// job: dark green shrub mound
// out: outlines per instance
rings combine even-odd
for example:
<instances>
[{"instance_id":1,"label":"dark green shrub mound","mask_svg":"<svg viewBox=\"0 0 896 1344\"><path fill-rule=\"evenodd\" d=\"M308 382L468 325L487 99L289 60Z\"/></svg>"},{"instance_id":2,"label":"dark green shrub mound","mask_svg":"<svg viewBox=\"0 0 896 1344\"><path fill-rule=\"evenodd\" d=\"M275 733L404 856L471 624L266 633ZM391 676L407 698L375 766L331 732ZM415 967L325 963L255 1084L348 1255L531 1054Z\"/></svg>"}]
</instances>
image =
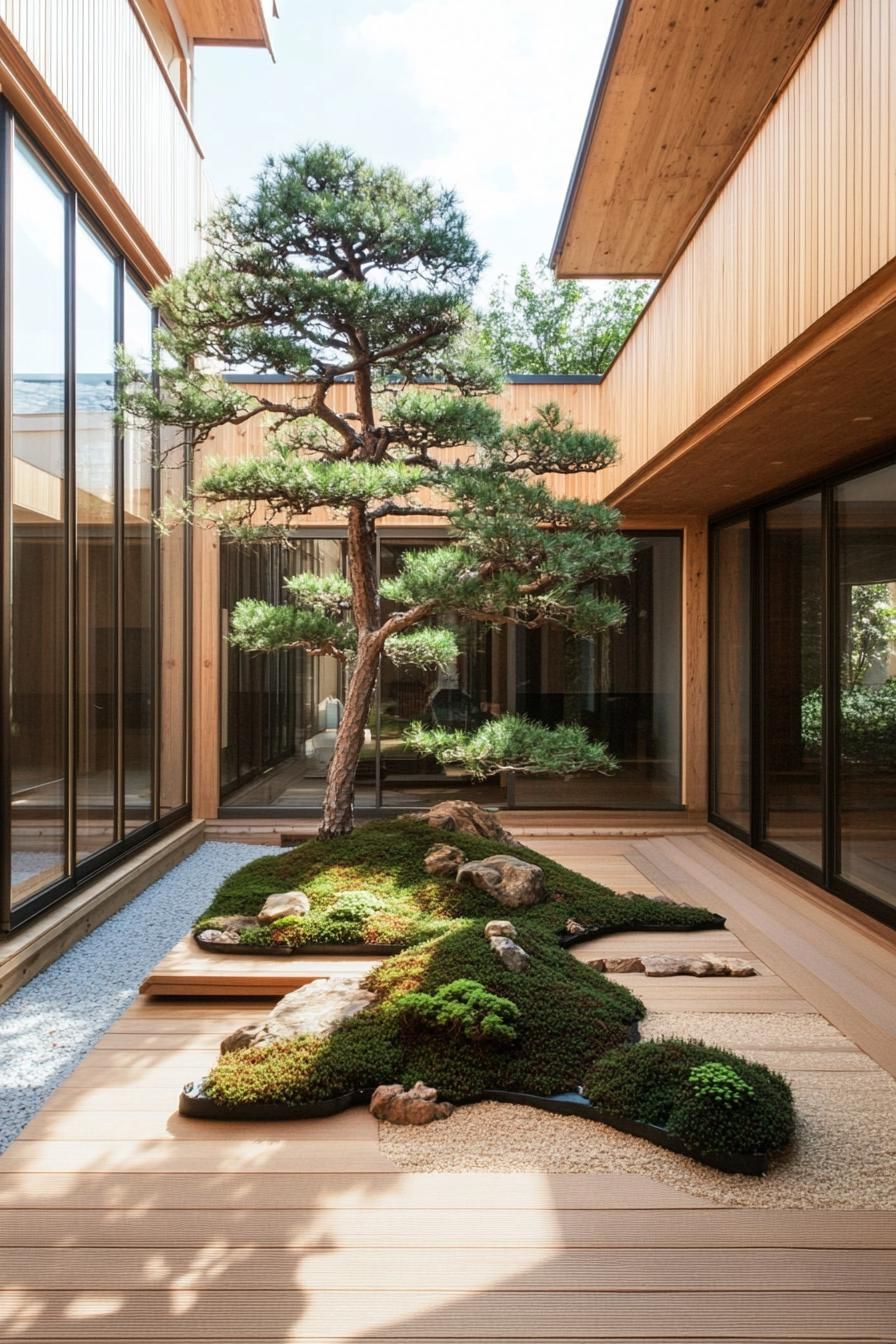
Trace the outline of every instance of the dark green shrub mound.
<instances>
[{"instance_id":1,"label":"dark green shrub mound","mask_svg":"<svg viewBox=\"0 0 896 1344\"><path fill-rule=\"evenodd\" d=\"M794 1132L793 1099L788 1083L774 1071L729 1052L695 1042L671 1038L612 1049L594 1064L584 1078L585 1093L596 1107L623 1118L661 1126L700 1153L770 1153L788 1145Z\"/></svg>"},{"instance_id":2,"label":"dark green shrub mound","mask_svg":"<svg viewBox=\"0 0 896 1344\"><path fill-rule=\"evenodd\" d=\"M402 1023L414 1027L434 1030L450 1037L462 1035L472 1041L481 1041L496 1045L507 1045L516 1040L520 1010L511 1000L489 993L477 980L459 979L442 986L432 994L412 991L398 996L394 1001L394 1007Z\"/></svg>"},{"instance_id":3,"label":"dark green shrub mound","mask_svg":"<svg viewBox=\"0 0 896 1344\"><path fill-rule=\"evenodd\" d=\"M257 859L227 879L196 926L200 928L221 915L256 915L270 893L298 888L308 895L312 907L308 916L242 932L241 940L248 944L278 943L299 948L306 943L384 943L410 947L447 928L446 921L500 916L506 913L488 895L468 886L458 886L453 878L426 874L424 856L435 843L448 843L462 850L467 859L482 859L501 851L499 843L476 836L435 830L422 821L373 821L336 840L306 842L287 852ZM674 906L637 897L627 899L523 846L513 852L542 868L551 900L526 911L512 911L513 923L558 938L571 918L589 929L656 926L683 929L724 922L705 909Z\"/></svg>"}]
</instances>

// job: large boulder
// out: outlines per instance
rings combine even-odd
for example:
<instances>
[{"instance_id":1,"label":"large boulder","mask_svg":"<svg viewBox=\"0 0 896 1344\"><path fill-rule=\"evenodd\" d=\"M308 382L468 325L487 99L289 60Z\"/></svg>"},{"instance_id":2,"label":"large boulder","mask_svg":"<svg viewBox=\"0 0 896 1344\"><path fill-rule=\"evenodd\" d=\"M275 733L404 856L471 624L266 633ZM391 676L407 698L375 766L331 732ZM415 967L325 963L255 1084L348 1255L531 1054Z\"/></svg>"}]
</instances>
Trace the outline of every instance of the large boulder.
<instances>
[{"instance_id":1,"label":"large boulder","mask_svg":"<svg viewBox=\"0 0 896 1344\"><path fill-rule=\"evenodd\" d=\"M374 1091L370 1104L370 1111L377 1119L398 1125L421 1125L449 1117L455 1109L451 1103L438 1101L438 1092L419 1081L412 1088L405 1090L402 1084L382 1085Z\"/></svg>"},{"instance_id":2,"label":"large boulder","mask_svg":"<svg viewBox=\"0 0 896 1344\"><path fill-rule=\"evenodd\" d=\"M275 893L267 897L258 915L258 921L262 924L269 924L288 916L298 917L306 915L310 909L310 900L302 891L292 891L291 892Z\"/></svg>"},{"instance_id":3,"label":"large boulder","mask_svg":"<svg viewBox=\"0 0 896 1344\"><path fill-rule=\"evenodd\" d=\"M474 834L511 846L518 844L510 834L503 829L495 815L470 802L457 800L447 800L436 804L425 812L406 814L405 820L425 821L431 827L444 830Z\"/></svg>"},{"instance_id":4,"label":"large boulder","mask_svg":"<svg viewBox=\"0 0 896 1344\"><path fill-rule=\"evenodd\" d=\"M237 1029L221 1042L221 1052L226 1053L251 1046L267 1045L277 1041L307 1035L328 1036L344 1021L368 1006L374 995L361 987L362 976L344 976L314 980L291 992L281 999L264 1021Z\"/></svg>"},{"instance_id":5,"label":"large boulder","mask_svg":"<svg viewBox=\"0 0 896 1344\"><path fill-rule=\"evenodd\" d=\"M546 898L543 873L541 868L512 855L498 854L479 861L473 861L463 864L458 870L456 878L457 883L468 882L485 892L501 905L510 908L523 908L539 903Z\"/></svg>"}]
</instances>

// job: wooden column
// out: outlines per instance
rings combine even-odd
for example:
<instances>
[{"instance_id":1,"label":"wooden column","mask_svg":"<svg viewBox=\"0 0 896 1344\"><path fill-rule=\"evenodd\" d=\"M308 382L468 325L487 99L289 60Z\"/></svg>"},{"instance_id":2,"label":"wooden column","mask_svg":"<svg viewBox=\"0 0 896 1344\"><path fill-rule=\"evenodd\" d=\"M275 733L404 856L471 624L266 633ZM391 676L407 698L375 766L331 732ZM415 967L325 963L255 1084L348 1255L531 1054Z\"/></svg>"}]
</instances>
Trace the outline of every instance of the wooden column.
<instances>
[{"instance_id":1,"label":"wooden column","mask_svg":"<svg viewBox=\"0 0 896 1344\"><path fill-rule=\"evenodd\" d=\"M687 519L684 529L683 579L682 704L682 801L690 811L705 813L708 803L708 528L705 518Z\"/></svg>"}]
</instances>

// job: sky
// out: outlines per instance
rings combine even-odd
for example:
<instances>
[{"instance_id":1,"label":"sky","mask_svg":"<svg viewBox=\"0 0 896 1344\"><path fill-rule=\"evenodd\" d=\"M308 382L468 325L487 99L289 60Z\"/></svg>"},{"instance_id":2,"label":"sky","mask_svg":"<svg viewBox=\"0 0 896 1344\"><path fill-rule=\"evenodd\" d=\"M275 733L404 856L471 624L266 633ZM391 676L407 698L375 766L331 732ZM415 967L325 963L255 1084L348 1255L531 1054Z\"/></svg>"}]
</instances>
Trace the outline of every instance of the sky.
<instances>
[{"instance_id":1,"label":"sky","mask_svg":"<svg viewBox=\"0 0 896 1344\"><path fill-rule=\"evenodd\" d=\"M210 181L216 193L247 190L264 157L310 141L328 140L346 145L377 162L395 164L411 175L430 177L457 190L469 216L472 234L492 258L483 287L550 252L613 12L614 0L423 0L338 0L332 4L301 0L277 0L281 15L272 25L276 64L261 50L202 48L197 51L194 115Z\"/></svg>"}]
</instances>

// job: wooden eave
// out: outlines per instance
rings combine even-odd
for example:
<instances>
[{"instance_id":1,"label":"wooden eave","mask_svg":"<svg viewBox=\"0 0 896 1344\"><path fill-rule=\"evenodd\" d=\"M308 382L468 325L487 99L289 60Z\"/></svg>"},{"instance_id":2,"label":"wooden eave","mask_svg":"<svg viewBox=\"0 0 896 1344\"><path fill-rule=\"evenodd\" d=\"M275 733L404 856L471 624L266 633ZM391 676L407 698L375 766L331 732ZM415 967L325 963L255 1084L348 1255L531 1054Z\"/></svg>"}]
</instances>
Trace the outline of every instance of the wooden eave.
<instances>
[{"instance_id":1,"label":"wooden eave","mask_svg":"<svg viewBox=\"0 0 896 1344\"><path fill-rule=\"evenodd\" d=\"M674 261L801 59L836 0L619 0L553 247L552 263L558 277L662 277Z\"/></svg>"},{"instance_id":2,"label":"wooden eave","mask_svg":"<svg viewBox=\"0 0 896 1344\"><path fill-rule=\"evenodd\" d=\"M176 0L177 7L194 45L227 45L265 48L273 55L268 17L269 8L272 17L276 16L276 5L267 5L264 0Z\"/></svg>"}]
</instances>

